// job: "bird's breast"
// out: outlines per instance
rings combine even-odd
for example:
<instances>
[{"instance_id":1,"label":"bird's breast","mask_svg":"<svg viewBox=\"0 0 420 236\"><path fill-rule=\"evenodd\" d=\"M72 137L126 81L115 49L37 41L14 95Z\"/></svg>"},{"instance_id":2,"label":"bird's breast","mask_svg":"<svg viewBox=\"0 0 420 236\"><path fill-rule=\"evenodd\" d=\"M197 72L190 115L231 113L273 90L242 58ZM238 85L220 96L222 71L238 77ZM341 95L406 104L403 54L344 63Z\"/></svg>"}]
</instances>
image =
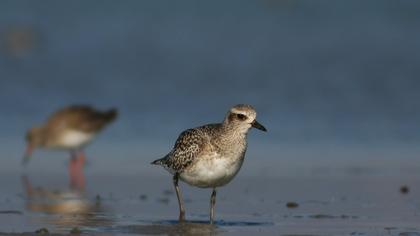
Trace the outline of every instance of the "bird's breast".
<instances>
[{"instance_id":1,"label":"bird's breast","mask_svg":"<svg viewBox=\"0 0 420 236\"><path fill-rule=\"evenodd\" d=\"M61 132L50 140L50 144L49 146L53 148L62 148L67 149L78 148L83 146L87 144L92 140L95 135L94 133L90 133L81 131L73 130L66 130Z\"/></svg>"},{"instance_id":2,"label":"bird's breast","mask_svg":"<svg viewBox=\"0 0 420 236\"><path fill-rule=\"evenodd\" d=\"M180 176L183 181L191 185L204 188L213 187L219 187L224 185L230 182L238 172L242 166L243 160L244 152L240 152L236 153L229 153L228 155L224 154L215 153L208 155L203 156L193 163L191 167L182 172Z\"/></svg>"}]
</instances>

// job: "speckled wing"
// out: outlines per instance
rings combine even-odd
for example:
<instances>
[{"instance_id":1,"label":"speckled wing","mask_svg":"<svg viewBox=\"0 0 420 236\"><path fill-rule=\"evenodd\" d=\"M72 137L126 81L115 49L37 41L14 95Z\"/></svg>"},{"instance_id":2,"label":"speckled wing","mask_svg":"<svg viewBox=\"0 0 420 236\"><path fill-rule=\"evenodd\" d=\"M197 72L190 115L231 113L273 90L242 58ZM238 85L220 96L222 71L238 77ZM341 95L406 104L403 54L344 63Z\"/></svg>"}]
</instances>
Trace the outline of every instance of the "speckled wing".
<instances>
[{"instance_id":1,"label":"speckled wing","mask_svg":"<svg viewBox=\"0 0 420 236\"><path fill-rule=\"evenodd\" d=\"M152 163L162 165L168 169L172 172L176 172L181 173L185 169L192 163L194 159L198 157L203 148L206 141L206 138L202 131L198 129L190 129L181 133L176 142L171 152L163 158Z\"/></svg>"}]
</instances>

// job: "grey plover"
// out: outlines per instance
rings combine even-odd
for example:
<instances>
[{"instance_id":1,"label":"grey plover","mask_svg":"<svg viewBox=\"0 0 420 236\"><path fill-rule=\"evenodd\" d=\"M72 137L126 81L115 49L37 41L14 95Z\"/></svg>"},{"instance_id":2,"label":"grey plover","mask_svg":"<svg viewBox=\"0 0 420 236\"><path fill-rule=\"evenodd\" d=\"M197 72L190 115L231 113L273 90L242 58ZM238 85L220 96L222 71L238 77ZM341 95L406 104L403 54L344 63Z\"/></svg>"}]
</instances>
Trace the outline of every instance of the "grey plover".
<instances>
[{"instance_id":1,"label":"grey plover","mask_svg":"<svg viewBox=\"0 0 420 236\"><path fill-rule=\"evenodd\" d=\"M256 121L256 111L252 106L240 104L231 108L224 119L223 123L214 124L210 124L187 130L181 133L176 142L172 150L163 158L153 161L152 164L161 165L173 175L173 182L176 192L180 211L179 216L179 222L185 221L185 210L180 190L178 184L179 179L193 186L213 189L210 201L210 223L212 224L214 220L214 209L216 197L216 188L223 186L230 182L238 172L242 165L247 147L246 137L249 129L253 127L263 131L267 131L265 127Z\"/></svg>"},{"instance_id":2,"label":"grey plover","mask_svg":"<svg viewBox=\"0 0 420 236\"><path fill-rule=\"evenodd\" d=\"M34 149L37 148L70 150L72 154L72 161L76 161L84 163L84 155L82 151L83 147L90 143L100 131L117 117L117 109L111 109L107 111L99 111L89 106L83 105L74 105L63 108L52 114L46 122L42 125L31 128L26 135L27 148L22 163L26 164L29 160Z\"/></svg>"}]
</instances>

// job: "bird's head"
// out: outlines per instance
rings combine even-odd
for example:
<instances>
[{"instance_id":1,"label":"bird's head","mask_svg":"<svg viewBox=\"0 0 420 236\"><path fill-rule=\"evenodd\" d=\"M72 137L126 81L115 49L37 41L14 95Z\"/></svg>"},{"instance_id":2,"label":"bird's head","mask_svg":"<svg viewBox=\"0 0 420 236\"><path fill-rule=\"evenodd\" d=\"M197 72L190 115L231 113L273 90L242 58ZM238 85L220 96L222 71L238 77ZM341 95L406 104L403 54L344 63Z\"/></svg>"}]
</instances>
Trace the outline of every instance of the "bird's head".
<instances>
[{"instance_id":1,"label":"bird's head","mask_svg":"<svg viewBox=\"0 0 420 236\"><path fill-rule=\"evenodd\" d=\"M223 123L238 130L242 133L247 133L250 128L255 128L266 132L267 130L264 126L259 123L256 119L257 114L255 110L252 106L243 104L239 104L231 108L228 113Z\"/></svg>"}]
</instances>

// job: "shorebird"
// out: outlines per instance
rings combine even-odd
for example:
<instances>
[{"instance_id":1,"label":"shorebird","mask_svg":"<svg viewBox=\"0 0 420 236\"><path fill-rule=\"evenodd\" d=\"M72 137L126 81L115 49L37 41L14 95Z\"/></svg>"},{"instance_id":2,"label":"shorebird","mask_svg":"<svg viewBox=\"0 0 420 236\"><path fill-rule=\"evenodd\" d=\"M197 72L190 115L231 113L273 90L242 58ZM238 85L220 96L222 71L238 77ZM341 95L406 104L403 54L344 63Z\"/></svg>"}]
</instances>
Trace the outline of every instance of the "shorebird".
<instances>
[{"instance_id":1,"label":"shorebird","mask_svg":"<svg viewBox=\"0 0 420 236\"><path fill-rule=\"evenodd\" d=\"M210 124L186 130L180 134L173 148L167 155L160 159L153 161L152 164L161 165L173 175L173 182L177 197L179 206L179 222L185 221L185 210L181 192L178 183L179 179L190 185L202 188L213 188L210 200L210 223L213 224L214 220L214 210L216 199L216 188L226 185L233 179L240 169L243 163L247 146L246 138L249 130L253 127L263 131L267 131L265 127L256 121L256 111L252 106L240 104L235 106L230 109L222 123Z\"/></svg>"},{"instance_id":2,"label":"shorebird","mask_svg":"<svg viewBox=\"0 0 420 236\"><path fill-rule=\"evenodd\" d=\"M75 105L73 106L66 107L52 114L44 124L39 126L36 126L28 130L26 136L27 148L22 163L25 164L29 161L33 151L36 148L55 149L70 150L72 159L70 163L70 173L72 168L80 168L85 163L85 157L83 152L83 148L92 141L97 134L107 125L117 117L117 109L111 109L107 111L98 111L89 106L81 105Z\"/></svg>"}]
</instances>

